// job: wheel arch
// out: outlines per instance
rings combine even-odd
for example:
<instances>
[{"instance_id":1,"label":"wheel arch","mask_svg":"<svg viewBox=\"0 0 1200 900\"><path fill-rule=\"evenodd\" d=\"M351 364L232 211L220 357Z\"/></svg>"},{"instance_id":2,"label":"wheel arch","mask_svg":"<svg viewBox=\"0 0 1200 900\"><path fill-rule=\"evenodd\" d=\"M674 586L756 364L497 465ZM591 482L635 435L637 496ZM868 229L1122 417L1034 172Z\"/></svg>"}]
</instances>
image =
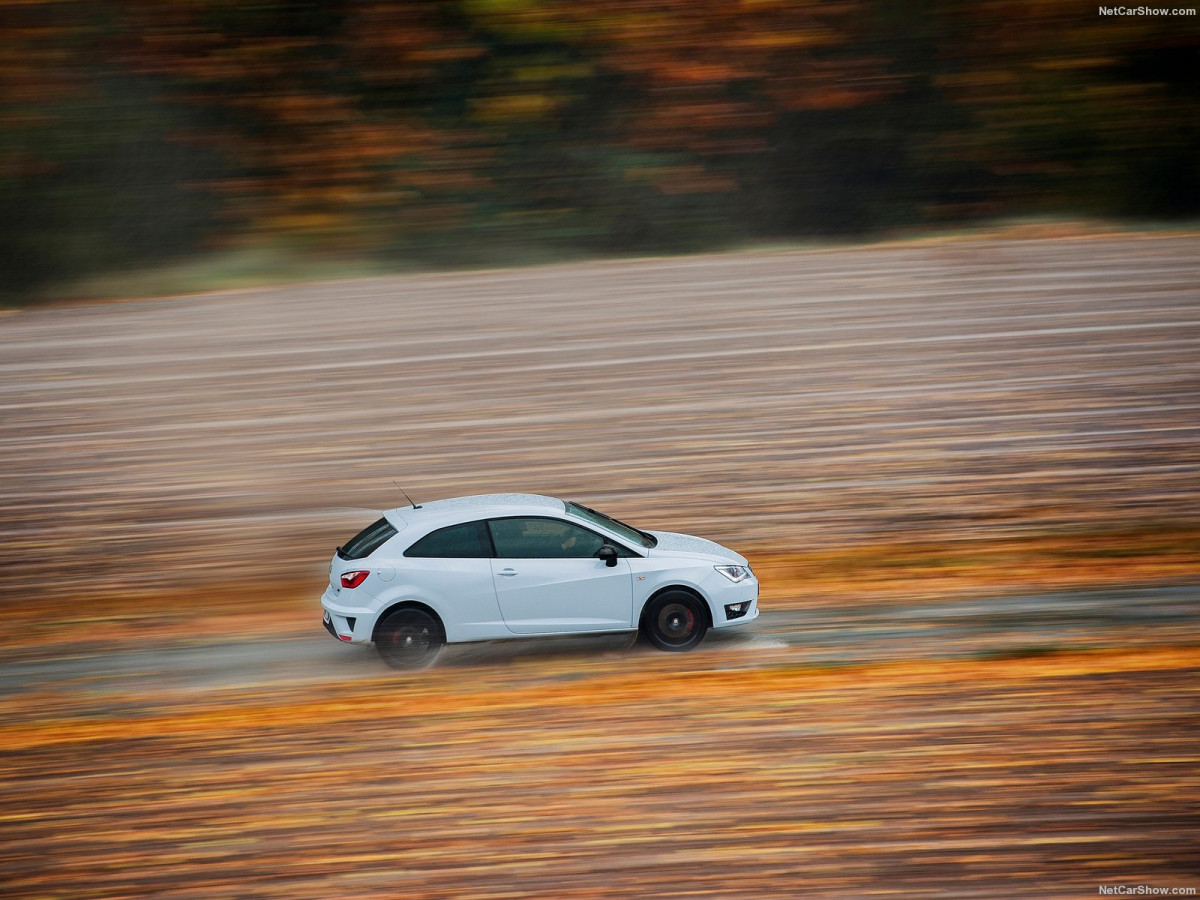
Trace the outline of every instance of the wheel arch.
<instances>
[{"instance_id":1,"label":"wheel arch","mask_svg":"<svg viewBox=\"0 0 1200 900\"><path fill-rule=\"evenodd\" d=\"M442 631L443 640L446 636L446 626L444 620L437 610L422 601L410 599L402 599L394 602L383 609L377 616L372 631L371 640L375 642L381 624L393 613L401 609L409 608L416 609L429 614L435 619Z\"/></svg>"},{"instance_id":2,"label":"wheel arch","mask_svg":"<svg viewBox=\"0 0 1200 900\"><path fill-rule=\"evenodd\" d=\"M671 591L679 591L693 595L701 604L705 612L708 628L713 628L713 614L711 606L706 597L695 587L685 584L668 584L656 589L644 602L638 617L638 625L639 631L643 628L647 610L652 603L660 596Z\"/></svg>"}]
</instances>

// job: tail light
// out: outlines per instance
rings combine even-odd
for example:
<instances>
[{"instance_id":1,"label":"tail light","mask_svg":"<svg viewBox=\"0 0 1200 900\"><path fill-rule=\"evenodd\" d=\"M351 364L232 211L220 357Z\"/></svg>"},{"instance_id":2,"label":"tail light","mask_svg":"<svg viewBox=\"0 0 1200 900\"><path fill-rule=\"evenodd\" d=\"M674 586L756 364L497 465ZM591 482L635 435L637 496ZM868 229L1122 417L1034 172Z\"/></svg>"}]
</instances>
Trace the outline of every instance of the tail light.
<instances>
[{"instance_id":1,"label":"tail light","mask_svg":"<svg viewBox=\"0 0 1200 900\"><path fill-rule=\"evenodd\" d=\"M355 588L362 584L370 573L369 570L356 570L342 573L340 577L341 586L345 588Z\"/></svg>"}]
</instances>

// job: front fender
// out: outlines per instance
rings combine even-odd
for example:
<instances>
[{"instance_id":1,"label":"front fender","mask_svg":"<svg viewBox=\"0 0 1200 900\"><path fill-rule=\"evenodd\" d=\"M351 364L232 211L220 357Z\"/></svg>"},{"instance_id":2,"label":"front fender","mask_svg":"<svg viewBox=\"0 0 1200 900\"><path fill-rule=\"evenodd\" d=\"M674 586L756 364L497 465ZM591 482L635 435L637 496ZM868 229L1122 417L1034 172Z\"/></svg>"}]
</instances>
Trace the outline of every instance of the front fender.
<instances>
[{"instance_id":1,"label":"front fender","mask_svg":"<svg viewBox=\"0 0 1200 900\"><path fill-rule=\"evenodd\" d=\"M709 607L710 614L715 614L709 591L704 582L712 575L720 576L714 569L711 563L698 564L694 566L679 567L677 560L630 559L634 582L634 605L636 613L635 624L639 621L646 604L656 594L665 588L678 587L690 589L701 597Z\"/></svg>"}]
</instances>

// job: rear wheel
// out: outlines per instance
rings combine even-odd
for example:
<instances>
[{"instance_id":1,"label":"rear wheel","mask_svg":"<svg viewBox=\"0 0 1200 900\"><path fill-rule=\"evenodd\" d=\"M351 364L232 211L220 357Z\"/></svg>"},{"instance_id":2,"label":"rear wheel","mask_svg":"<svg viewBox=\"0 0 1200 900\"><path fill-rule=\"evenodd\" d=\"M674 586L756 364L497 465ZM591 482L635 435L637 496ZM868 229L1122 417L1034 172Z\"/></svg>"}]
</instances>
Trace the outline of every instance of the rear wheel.
<instances>
[{"instance_id":1,"label":"rear wheel","mask_svg":"<svg viewBox=\"0 0 1200 900\"><path fill-rule=\"evenodd\" d=\"M403 608L387 615L378 627L375 636L376 649L385 663L394 668L401 669L421 668L431 664L445 642L444 629L436 617L423 610L415 608Z\"/></svg>"},{"instance_id":2,"label":"rear wheel","mask_svg":"<svg viewBox=\"0 0 1200 900\"><path fill-rule=\"evenodd\" d=\"M703 602L693 594L680 590L666 591L652 600L646 609L642 620L641 631L648 641L661 650L672 651L690 651L702 641L708 628L706 613Z\"/></svg>"}]
</instances>

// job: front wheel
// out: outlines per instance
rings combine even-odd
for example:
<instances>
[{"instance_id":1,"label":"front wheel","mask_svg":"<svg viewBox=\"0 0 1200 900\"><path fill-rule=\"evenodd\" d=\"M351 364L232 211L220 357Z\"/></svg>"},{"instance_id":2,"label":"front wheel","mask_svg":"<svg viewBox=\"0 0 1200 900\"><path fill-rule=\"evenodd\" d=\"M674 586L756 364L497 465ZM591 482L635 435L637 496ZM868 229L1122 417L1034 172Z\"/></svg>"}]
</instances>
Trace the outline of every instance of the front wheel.
<instances>
[{"instance_id":1,"label":"front wheel","mask_svg":"<svg viewBox=\"0 0 1200 900\"><path fill-rule=\"evenodd\" d=\"M666 591L652 600L646 609L641 624L641 631L648 641L661 650L672 651L690 651L702 641L708 629L706 611L702 601L692 594L681 590Z\"/></svg>"},{"instance_id":2,"label":"front wheel","mask_svg":"<svg viewBox=\"0 0 1200 900\"><path fill-rule=\"evenodd\" d=\"M405 608L388 614L376 629L375 642L378 653L387 665L399 669L421 668L431 664L445 642L444 630L437 618L421 609Z\"/></svg>"}]
</instances>

